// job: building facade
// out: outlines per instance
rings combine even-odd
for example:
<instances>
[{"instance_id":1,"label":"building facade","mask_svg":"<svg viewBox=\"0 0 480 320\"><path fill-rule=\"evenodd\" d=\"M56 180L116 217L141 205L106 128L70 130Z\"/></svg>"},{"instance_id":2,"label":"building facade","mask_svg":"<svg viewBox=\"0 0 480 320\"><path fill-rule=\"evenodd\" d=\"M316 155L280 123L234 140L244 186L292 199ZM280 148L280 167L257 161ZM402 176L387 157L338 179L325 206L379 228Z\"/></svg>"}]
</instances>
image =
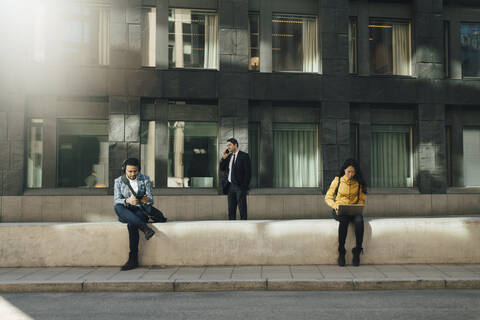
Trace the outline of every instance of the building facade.
<instances>
[{"instance_id":1,"label":"building facade","mask_svg":"<svg viewBox=\"0 0 480 320\"><path fill-rule=\"evenodd\" d=\"M0 63L4 71L0 76L0 143L2 149L0 167L1 221L84 221L116 219L110 206L114 179L121 174L120 165L127 156L141 158L143 172L152 177L157 205L177 220L214 219L226 217L226 201L220 194L219 158L229 137L237 138L241 149L251 154L253 171L252 188L248 201L253 218L306 218L329 217L322 198L346 157L358 158L369 189L368 215L377 216L477 214L480 203L480 59L480 4L474 0L380 0L91 0L66 3L62 1L27 2L2 10L13 17L12 33L6 36Z\"/></svg>"}]
</instances>

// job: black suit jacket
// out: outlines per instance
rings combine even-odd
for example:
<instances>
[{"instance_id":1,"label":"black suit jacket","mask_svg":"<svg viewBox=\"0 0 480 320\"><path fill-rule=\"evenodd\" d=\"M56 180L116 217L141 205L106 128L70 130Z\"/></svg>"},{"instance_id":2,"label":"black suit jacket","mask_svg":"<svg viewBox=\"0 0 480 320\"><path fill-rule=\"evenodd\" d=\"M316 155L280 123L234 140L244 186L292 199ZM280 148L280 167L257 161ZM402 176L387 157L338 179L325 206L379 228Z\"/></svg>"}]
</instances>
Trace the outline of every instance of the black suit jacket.
<instances>
[{"instance_id":1,"label":"black suit jacket","mask_svg":"<svg viewBox=\"0 0 480 320\"><path fill-rule=\"evenodd\" d=\"M241 188L243 190L248 191L251 178L251 162L248 153L243 152L239 151L235 162L233 165L232 182L236 182ZM230 154L227 158L221 160L220 165L220 170L224 172L222 183L223 193L226 194L228 193L228 188L229 182L228 183L229 168L230 159L234 155Z\"/></svg>"}]
</instances>

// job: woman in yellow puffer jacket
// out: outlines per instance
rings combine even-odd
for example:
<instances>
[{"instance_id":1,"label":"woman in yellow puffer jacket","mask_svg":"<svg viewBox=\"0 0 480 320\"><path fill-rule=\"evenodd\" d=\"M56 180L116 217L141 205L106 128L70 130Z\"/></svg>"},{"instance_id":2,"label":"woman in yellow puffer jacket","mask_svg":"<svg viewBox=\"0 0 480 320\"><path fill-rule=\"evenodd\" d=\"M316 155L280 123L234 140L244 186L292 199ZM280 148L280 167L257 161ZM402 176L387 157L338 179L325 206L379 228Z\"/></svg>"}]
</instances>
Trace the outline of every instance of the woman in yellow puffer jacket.
<instances>
[{"instance_id":1,"label":"woman in yellow puffer jacket","mask_svg":"<svg viewBox=\"0 0 480 320\"><path fill-rule=\"evenodd\" d=\"M360 168L356 160L352 159L347 159L340 169L338 176L334 178L326 194L325 199L326 203L333 209L332 214L335 220L339 221L338 238L338 250L339 254L338 261L338 266L345 266L345 252L346 254L345 243L347 234L348 226L350 222L354 223L355 227L356 247L352 249L353 257L352 265L359 266L360 262L360 254L363 250L362 246L364 230L364 223L362 215L337 215L339 205L344 204L364 204L366 195L366 183L364 182Z\"/></svg>"}]
</instances>

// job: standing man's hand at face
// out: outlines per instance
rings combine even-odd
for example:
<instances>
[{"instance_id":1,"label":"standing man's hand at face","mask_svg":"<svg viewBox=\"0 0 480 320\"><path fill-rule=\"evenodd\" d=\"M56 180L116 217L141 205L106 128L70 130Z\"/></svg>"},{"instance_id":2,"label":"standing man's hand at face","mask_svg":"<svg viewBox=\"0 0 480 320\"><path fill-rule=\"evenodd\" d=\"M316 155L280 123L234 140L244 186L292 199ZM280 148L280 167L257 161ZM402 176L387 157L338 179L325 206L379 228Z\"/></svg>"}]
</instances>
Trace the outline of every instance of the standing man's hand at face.
<instances>
[{"instance_id":1,"label":"standing man's hand at face","mask_svg":"<svg viewBox=\"0 0 480 320\"><path fill-rule=\"evenodd\" d=\"M228 157L229 153L229 152L226 151L229 149L226 149L222 154L222 158L225 159Z\"/></svg>"}]
</instances>

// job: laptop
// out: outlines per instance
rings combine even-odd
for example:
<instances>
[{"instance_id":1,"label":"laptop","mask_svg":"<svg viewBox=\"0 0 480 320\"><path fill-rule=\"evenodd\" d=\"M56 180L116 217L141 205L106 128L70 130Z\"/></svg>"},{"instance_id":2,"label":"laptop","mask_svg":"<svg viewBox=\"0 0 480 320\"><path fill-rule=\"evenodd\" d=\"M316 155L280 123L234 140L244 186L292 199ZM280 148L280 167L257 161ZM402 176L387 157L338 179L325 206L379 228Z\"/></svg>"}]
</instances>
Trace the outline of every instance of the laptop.
<instances>
[{"instance_id":1,"label":"laptop","mask_svg":"<svg viewBox=\"0 0 480 320\"><path fill-rule=\"evenodd\" d=\"M354 204L350 205L339 205L338 214L341 215L361 215L363 211L364 205L362 204Z\"/></svg>"}]
</instances>

